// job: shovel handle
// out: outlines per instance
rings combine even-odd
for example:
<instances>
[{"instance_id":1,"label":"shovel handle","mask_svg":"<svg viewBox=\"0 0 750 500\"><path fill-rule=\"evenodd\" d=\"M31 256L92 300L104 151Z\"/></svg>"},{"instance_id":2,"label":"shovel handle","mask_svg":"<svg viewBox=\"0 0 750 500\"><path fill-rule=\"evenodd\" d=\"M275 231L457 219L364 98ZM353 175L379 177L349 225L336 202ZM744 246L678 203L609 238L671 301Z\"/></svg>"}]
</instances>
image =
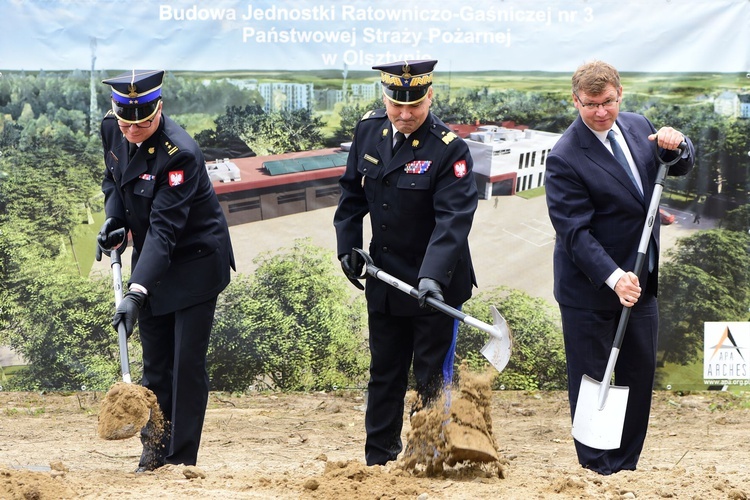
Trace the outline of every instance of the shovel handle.
<instances>
[{"instance_id":1,"label":"shovel handle","mask_svg":"<svg viewBox=\"0 0 750 500\"><path fill-rule=\"evenodd\" d=\"M402 291L415 298L418 298L418 290L414 287L404 282L375 266L371 256L361 249L355 248L352 250L359 254L363 259L365 263L362 278L366 273ZM458 310L439 300L432 297L426 297L426 303L435 309L445 314L469 325L484 331L498 338L502 338L502 336L497 330L497 328L482 321L472 317Z\"/></svg>"},{"instance_id":2,"label":"shovel handle","mask_svg":"<svg viewBox=\"0 0 750 500\"><path fill-rule=\"evenodd\" d=\"M661 157L658 144L658 135L653 142L654 146L654 153L658 161L662 164L668 167L673 165L677 163L681 158L684 153L688 147L686 142L684 141L679 144L676 150L674 150L677 154L675 158L668 162L665 162Z\"/></svg>"},{"instance_id":3,"label":"shovel handle","mask_svg":"<svg viewBox=\"0 0 750 500\"><path fill-rule=\"evenodd\" d=\"M659 154L659 148L655 139L654 144L655 155L660 164L658 169L653 193L649 205L646 219L639 244L633 273L639 276L646 260L649 243L658 212L659 203L666 177L670 166L678 162L687 148L687 143L683 141L678 147L676 158L668 162L663 161ZM623 306L618 326L613 343L613 348L605 372L603 380L607 383L603 385L600 395L601 405L606 399L608 384L620 350L632 307Z\"/></svg>"},{"instance_id":4,"label":"shovel handle","mask_svg":"<svg viewBox=\"0 0 750 500\"><path fill-rule=\"evenodd\" d=\"M131 383L131 378L129 366L129 359L127 341L127 332L124 325L121 321L118 325L118 339L121 369L123 381L127 383ZM122 285L121 258L119 250L113 250L110 255L113 274L113 284L115 299L115 307L118 308L123 296Z\"/></svg>"}]
</instances>

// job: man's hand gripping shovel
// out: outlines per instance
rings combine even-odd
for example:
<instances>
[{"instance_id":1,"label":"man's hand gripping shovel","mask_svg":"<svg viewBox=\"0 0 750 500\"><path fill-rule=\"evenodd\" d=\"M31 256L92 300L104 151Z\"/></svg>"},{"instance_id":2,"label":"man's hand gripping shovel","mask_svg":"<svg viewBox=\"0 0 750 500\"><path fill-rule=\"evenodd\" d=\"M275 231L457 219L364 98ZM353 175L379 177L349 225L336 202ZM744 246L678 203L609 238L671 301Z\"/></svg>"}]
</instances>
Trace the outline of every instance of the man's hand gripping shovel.
<instances>
[{"instance_id":1,"label":"man's hand gripping shovel","mask_svg":"<svg viewBox=\"0 0 750 500\"><path fill-rule=\"evenodd\" d=\"M432 297L427 297L426 301L431 307L468 325L491 334L489 340L480 351L485 357L498 371L502 372L509 362L512 346L511 333L504 318L494 306L490 306L494 324L491 325L468 315ZM418 298L418 289L398 279L375 266L370 255L361 249L353 248L352 260L356 255L363 260L364 264L362 274L359 279L363 278L368 274L386 283L415 298Z\"/></svg>"}]
</instances>

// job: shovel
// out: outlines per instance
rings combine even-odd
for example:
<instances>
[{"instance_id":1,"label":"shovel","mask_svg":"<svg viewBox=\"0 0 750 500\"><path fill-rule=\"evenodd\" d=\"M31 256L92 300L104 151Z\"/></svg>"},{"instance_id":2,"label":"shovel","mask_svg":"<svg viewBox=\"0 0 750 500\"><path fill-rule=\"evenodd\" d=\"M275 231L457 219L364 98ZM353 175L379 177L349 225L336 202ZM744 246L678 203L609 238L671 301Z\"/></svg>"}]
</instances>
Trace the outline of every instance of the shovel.
<instances>
[{"instance_id":1,"label":"shovel","mask_svg":"<svg viewBox=\"0 0 750 500\"><path fill-rule=\"evenodd\" d=\"M472 317L432 297L427 297L426 303L435 309L464 323L490 334L489 340L480 351L486 358L500 373L505 368L510 358L512 343L510 331L505 320L494 306L490 306L494 324L490 325L482 321ZM410 285L396 278L375 266L371 256L361 249L355 248L353 250L365 261L365 272L360 278L368 274L416 298L418 297L418 290Z\"/></svg>"},{"instance_id":2,"label":"shovel","mask_svg":"<svg viewBox=\"0 0 750 500\"><path fill-rule=\"evenodd\" d=\"M110 255L111 261L111 267L113 271L113 284L115 299L115 308L118 307L123 297L122 284L121 259L121 250L119 248L111 251ZM120 361L122 374L122 378L125 383L131 383L128 352L127 345L127 332L124 324L121 321L118 326L118 339L120 355ZM121 248L124 249L125 245L124 242ZM124 239L124 229L120 229L123 233Z\"/></svg>"},{"instance_id":3,"label":"shovel","mask_svg":"<svg viewBox=\"0 0 750 500\"><path fill-rule=\"evenodd\" d=\"M139 385L132 384L130 372L127 342L127 331L122 321L118 326L118 338L122 380L111 387L102 402L98 423L97 432L100 437L107 440L117 440L129 438L138 433L155 413L154 421L158 423L163 420L155 395L148 389ZM118 307L123 297L122 285L121 254L126 248L125 229L121 229L123 240L122 246L110 252L111 265L113 272L113 284L115 299L115 306Z\"/></svg>"},{"instance_id":4,"label":"shovel","mask_svg":"<svg viewBox=\"0 0 750 500\"><path fill-rule=\"evenodd\" d=\"M602 381L600 382L587 375L583 374L572 426L572 436L579 442L589 447L601 450L612 450L620 447L629 392L629 387L610 385L611 380L632 308L623 306L612 348ZM658 208L668 168L679 160L687 147L686 143L681 143L677 150L678 154L675 159L667 163L663 162L658 152L657 140L654 141L655 154L660 163L642 234L639 244L633 273L639 276L645 260L654 222L658 216Z\"/></svg>"}]
</instances>

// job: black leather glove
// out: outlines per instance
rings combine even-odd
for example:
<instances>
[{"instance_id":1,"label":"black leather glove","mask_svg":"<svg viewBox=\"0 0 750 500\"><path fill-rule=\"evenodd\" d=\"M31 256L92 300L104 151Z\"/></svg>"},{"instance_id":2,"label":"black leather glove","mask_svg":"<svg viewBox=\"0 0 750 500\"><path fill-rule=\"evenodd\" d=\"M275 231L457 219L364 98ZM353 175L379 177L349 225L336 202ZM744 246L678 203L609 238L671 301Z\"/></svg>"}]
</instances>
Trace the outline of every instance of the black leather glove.
<instances>
[{"instance_id":1,"label":"black leather glove","mask_svg":"<svg viewBox=\"0 0 750 500\"><path fill-rule=\"evenodd\" d=\"M444 302L441 286L438 282L430 278L422 278L419 280L418 293L418 300L420 307L424 308L429 307L426 301L427 297L431 297L441 302Z\"/></svg>"},{"instance_id":2,"label":"black leather glove","mask_svg":"<svg viewBox=\"0 0 750 500\"><path fill-rule=\"evenodd\" d=\"M102 254L109 256L112 249L124 242L125 236L124 224L120 219L113 217L109 217L104 222L97 236L96 260L100 262Z\"/></svg>"},{"instance_id":3,"label":"black leather glove","mask_svg":"<svg viewBox=\"0 0 750 500\"><path fill-rule=\"evenodd\" d=\"M356 252L352 252L351 254L345 254L340 257L341 266L344 273L351 283L361 290L365 288L359 280L362 273L364 262Z\"/></svg>"},{"instance_id":4,"label":"black leather glove","mask_svg":"<svg viewBox=\"0 0 750 500\"><path fill-rule=\"evenodd\" d=\"M132 335L134 327L139 315L139 311L146 304L147 295L139 291L130 290L125 294L117 308L112 321L112 325L119 334L118 325L123 321L128 339Z\"/></svg>"}]
</instances>

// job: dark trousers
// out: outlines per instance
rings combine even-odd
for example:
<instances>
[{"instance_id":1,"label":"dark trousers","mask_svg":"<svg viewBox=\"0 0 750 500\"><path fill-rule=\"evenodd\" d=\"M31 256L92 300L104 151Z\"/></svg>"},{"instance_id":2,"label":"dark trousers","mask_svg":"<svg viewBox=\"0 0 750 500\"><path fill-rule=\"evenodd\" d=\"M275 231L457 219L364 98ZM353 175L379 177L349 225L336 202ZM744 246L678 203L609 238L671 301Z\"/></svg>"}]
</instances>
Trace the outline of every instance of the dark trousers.
<instances>
[{"instance_id":1,"label":"dark trousers","mask_svg":"<svg viewBox=\"0 0 750 500\"><path fill-rule=\"evenodd\" d=\"M158 439L151 434L154 430L147 426L141 434L144 451L140 465L154 468L166 463L173 464L196 465L198 451L209 393L209 379L206 367L206 357L216 303L214 299L161 316L153 316L147 307L140 313L139 328L143 352L143 385L153 392L168 424L161 445L157 448Z\"/></svg>"},{"instance_id":2,"label":"dark trousers","mask_svg":"<svg viewBox=\"0 0 750 500\"><path fill-rule=\"evenodd\" d=\"M401 317L370 311L368 319L371 360L367 407L365 421L366 432L365 457L368 465L381 465L396 458L402 450L401 432L403 423L404 400L407 389L409 371L412 361L417 393L425 405L438 398L445 383L451 381L457 322L445 314L437 312L419 316Z\"/></svg>"},{"instance_id":3,"label":"dark trousers","mask_svg":"<svg viewBox=\"0 0 750 500\"><path fill-rule=\"evenodd\" d=\"M635 470L643 447L648 427L656 365L657 334L658 328L658 306L656 298L651 295L644 294L631 312L614 371L614 385L629 387L629 392L620 449L611 450L597 450L575 441L579 463L584 467L606 475L623 470ZM602 380L610 354L621 311L597 311L560 306L567 362L568 392L572 418L575 412L582 377L585 373L598 382L610 383Z\"/></svg>"}]
</instances>

